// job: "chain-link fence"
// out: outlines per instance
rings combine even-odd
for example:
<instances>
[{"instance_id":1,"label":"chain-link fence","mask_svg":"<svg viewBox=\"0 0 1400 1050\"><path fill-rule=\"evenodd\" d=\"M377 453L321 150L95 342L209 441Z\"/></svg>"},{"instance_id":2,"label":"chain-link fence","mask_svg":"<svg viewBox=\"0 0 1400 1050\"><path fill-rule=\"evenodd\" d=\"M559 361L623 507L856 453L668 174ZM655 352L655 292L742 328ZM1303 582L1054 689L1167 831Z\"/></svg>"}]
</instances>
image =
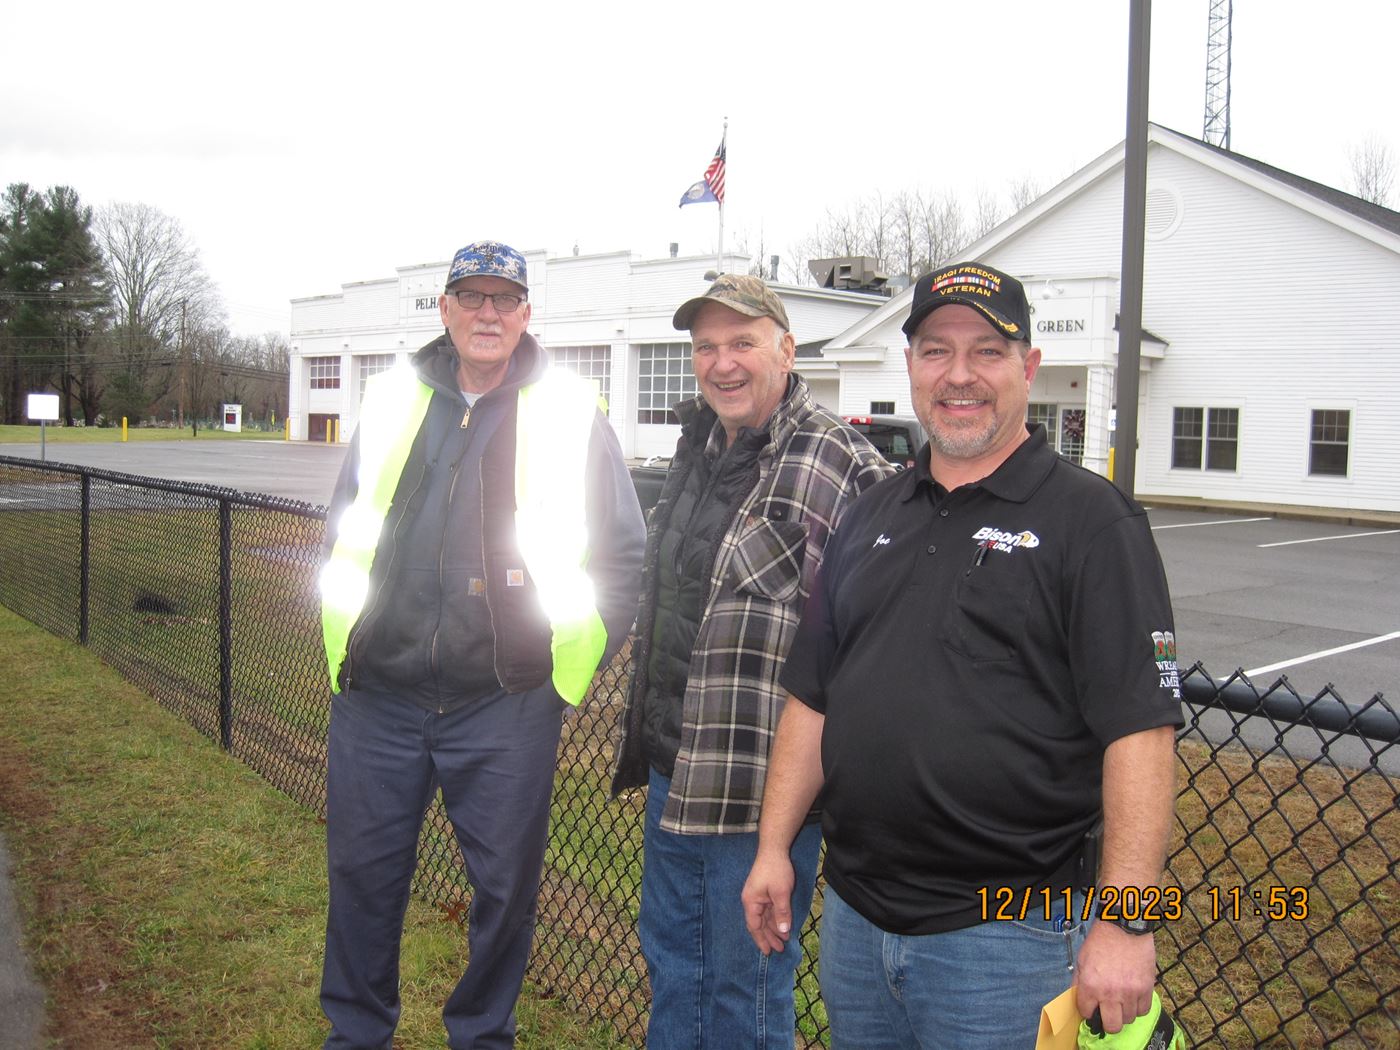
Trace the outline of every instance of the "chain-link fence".
<instances>
[{"instance_id":1,"label":"chain-link fence","mask_svg":"<svg viewBox=\"0 0 1400 1050\"><path fill-rule=\"evenodd\" d=\"M1177 825L1162 904L1180 909L1158 941L1163 997L1201 1047L1400 1047L1400 774L1400 719L1378 694L1359 709L1328 693L1305 700L1281 682L1262 695L1243 679L1218 684L1197 667L1182 680L1189 723L1181 734ZM288 795L323 813L328 692L315 579L324 528L323 508L228 490L0 457L0 602L51 632L81 642ZM640 889L643 792L607 799L613 743L631 662L625 648L563 732L531 976L536 987L613 1026L620 1044L642 1046L649 994L635 928ZM424 830L416 890L457 920L465 920L468 889L449 823L436 807ZM799 1045L824 1046L827 1034L815 969L818 904L803 935L806 957L798 979Z\"/></svg>"}]
</instances>

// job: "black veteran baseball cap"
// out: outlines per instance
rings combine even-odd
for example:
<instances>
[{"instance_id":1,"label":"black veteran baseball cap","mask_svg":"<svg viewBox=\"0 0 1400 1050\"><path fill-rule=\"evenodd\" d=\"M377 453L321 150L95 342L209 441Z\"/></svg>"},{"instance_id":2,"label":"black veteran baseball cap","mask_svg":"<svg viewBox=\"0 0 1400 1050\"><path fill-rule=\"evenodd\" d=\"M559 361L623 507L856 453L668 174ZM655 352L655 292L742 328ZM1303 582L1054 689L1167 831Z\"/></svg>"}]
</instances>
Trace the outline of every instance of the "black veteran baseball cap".
<instances>
[{"instance_id":1,"label":"black veteran baseball cap","mask_svg":"<svg viewBox=\"0 0 1400 1050\"><path fill-rule=\"evenodd\" d=\"M1030 341L1029 306L1023 285L1016 279L986 265L975 263L960 263L938 269L916 281L910 316L902 327L904 334L910 338L924 318L939 307L951 303L960 303L978 309L1008 339Z\"/></svg>"},{"instance_id":2,"label":"black veteran baseball cap","mask_svg":"<svg viewBox=\"0 0 1400 1050\"><path fill-rule=\"evenodd\" d=\"M738 274L725 274L716 279L705 295L690 299L677 310L673 317L673 325L678 330L689 330L697 313L707 302L716 302L746 316L755 317L767 316L775 320L786 332L791 329L783 303L776 293L758 276Z\"/></svg>"}]
</instances>

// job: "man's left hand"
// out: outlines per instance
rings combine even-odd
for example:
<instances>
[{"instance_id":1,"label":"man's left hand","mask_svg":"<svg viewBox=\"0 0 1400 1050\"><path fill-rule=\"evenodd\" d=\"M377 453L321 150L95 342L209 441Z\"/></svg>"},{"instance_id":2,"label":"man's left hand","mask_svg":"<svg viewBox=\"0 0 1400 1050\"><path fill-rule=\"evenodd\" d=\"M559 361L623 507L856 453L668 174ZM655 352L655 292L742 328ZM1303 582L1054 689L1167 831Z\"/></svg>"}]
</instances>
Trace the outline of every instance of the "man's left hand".
<instances>
[{"instance_id":1,"label":"man's left hand","mask_svg":"<svg viewBox=\"0 0 1400 1050\"><path fill-rule=\"evenodd\" d=\"M1133 934L1100 920L1093 925L1078 955L1075 980L1077 1008L1086 1020L1098 1009L1106 1033L1116 1033L1135 1018L1149 1013L1156 974L1156 955L1154 939L1151 934Z\"/></svg>"}]
</instances>

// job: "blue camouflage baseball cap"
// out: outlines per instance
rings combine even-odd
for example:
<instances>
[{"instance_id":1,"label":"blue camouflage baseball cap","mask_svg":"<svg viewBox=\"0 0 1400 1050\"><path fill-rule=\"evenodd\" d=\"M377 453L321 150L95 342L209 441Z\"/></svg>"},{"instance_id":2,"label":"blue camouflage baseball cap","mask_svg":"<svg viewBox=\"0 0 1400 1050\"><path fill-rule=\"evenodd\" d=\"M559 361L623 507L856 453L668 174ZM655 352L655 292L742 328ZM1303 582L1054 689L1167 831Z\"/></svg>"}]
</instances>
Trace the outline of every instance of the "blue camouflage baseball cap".
<instances>
[{"instance_id":1,"label":"blue camouflage baseball cap","mask_svg":"<svg viewBox=\"0 0 1400 1050\"><path fill-rule=\"evenodd\" d=\"M464 246L455 253L444 287L450 287L458 280L473 276L487 276L503 278L516 284L524 290L528 290L526 259L517 251L504 243L493 241L477 241Z\"/></svg>"}]
</instances>

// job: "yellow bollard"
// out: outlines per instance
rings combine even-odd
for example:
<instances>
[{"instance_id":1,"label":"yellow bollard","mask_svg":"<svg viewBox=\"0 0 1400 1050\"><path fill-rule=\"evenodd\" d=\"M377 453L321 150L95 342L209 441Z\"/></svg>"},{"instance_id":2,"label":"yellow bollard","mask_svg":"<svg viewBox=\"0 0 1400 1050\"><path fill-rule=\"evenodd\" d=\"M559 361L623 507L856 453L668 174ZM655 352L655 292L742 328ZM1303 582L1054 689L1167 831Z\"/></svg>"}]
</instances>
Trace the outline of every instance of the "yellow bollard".
<instances>
[{"instance_id":1,"label":"yellow bollard","mask_svg":"<svg viewBox=\"0 0 1400 1050\"><path fill-rule=\"evenodd\" d=\"M121 426L121 441L125 443L128 439L128 420L126 416L123 416Z\"/></svg>"},{"instance_id":2,"label":"yellow bollard","mask_svg":"<svg viewBox=\"0 0 1400 1050\"><path fill-rule=\"evenodd\" d=\"M290 419L287 417L284 421L284 440L290 440Z\"/></svg>"},{"instance_id":3,"label":"yellow bollard","mask_svg":"<svg viewBox=\"0 0 1400 1050\"><path fill-rule=\"evenodd\" d=\"M340 431L340 421L338 416L335 420L335 443L339 444L341 440Z\"/></svg>"},{"instance_id":4,"label":"yellow bollard","mask_svg":"<svg viewBox=\"0 0 1400 1050\"><path fill-rule=\"evenodd\" d=\"M1115 453L1116 449L1112 447L1108 451L1107 480L1113 481L1114 475Z\"/></svg>"},{"instance_id":5,"label":"yellow bollard","mask_svg":"<svg viewBox=\"0 0 1400 1050\"><path fill-rule=\"evenodd\" d=\"M332 421L328 418L325 425L326 429L326 435L325 439L327 444L330 444L332 440Z\"/></svg>"}]
</instances>

